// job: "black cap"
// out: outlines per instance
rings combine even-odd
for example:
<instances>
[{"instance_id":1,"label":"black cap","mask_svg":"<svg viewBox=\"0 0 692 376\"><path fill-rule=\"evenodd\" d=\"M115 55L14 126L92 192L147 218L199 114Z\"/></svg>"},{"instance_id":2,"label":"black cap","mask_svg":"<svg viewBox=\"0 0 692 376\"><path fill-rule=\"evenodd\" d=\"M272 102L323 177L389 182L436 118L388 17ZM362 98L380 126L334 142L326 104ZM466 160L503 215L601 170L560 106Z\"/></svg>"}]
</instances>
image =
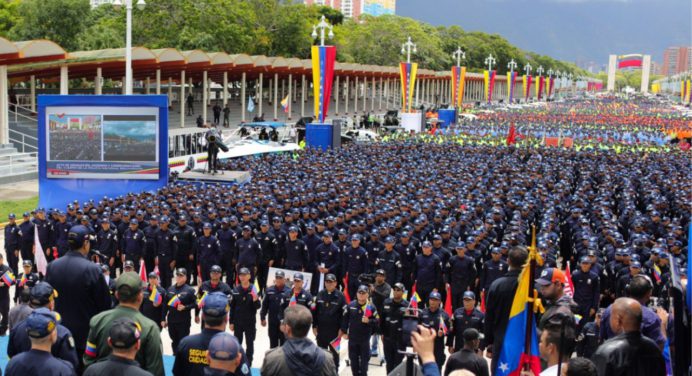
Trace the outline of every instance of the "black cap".
<instances>
[{"instance_id":1,"label":"black cap","mask_svg":"<svg viewBox=\"0 0 692 376\"><path fill-rule=\"evenodd\" d=\"M398 282L394 284L393 288L396 289L403 291L405 290L405 288L403 284L403 283Z\"/></svg>"},{"instance_id":2,"label":"black cap","mask_svg":"<svg viewBox=\"0 0 692 376\"><path fill-rule=\"evenodd\" d=\"M130 260L126 260L123 266L125 267L123 268L133 268L134 270L134 262Z\"/></svg>"},{"instance_id":3,"label":"black cap","mask_svg":"<svg viewBox=\"0 0 692 376\"><path fill-rule=\"evenodd\" d=\"M481 339L481 337L480 333L477 329L473 328L468 328L464 330L463 335L464 341L468 342Z\"/></svg>"},{"instance_id":4,"label":"black cap","mask_svg":"<svg viewBox=\"0 0 692 376\"><path fill-rule=\"evenodd\" d=\"M294 281L303 281L304 279L304 277L302 273L295 273L293 277Z\"/></svg>"},{"instance_id":5,"label":"black cap","mask_svg":"<svg viewBox=\"0 0 692 376\"><path fill-rule=\"evenodd\" d=\"M246 274L251 274L250 270L246 267L242 267L241 269L240 267L239 274L241 275L245 274L248 275Z\"/></svg>"},{"instance_id":6,"label":"black cap","mask_svg":"<svg viewBox=\"0 0 692 376\"><path fill-rule=\"evenodd\" d=\"M375 273L381 275L385 275L385 271L382 269L377 269Z\"/></svg>"},{"instance_id":7,"label":"black cap","mask_svg":"<svg viewBox=\"0 0 692 376\"><path fill-rule=\"evenodd\" d=\"M275 273L275 278L285 278L285 273L283 271L279 270L278 269Z\"/></svg>"},{"instance_id":8,"label":"black cap","mask_svg":"<svg viewBox=\"0 0 692 376\"><path fill-rule=\"evenodd\" d=\"M184 268L177 268L175 272L176 276L182 275L187 276L187 270Z\"/></svg>"},{"instance_id":9,"label":"black cap","mask_svg":"<svg viewBox=\"0 0 692 376\"><path fill-rule=\"evenodd\" d=\"M326 281L336 281L336 276L334 274L330 273L326 275L325 278Z\"/></svg>"},{"instance_id":10,"label":"black cap","mask_svg":"<svg viewBox=\"0 0 692 376\"><path fill-rule=\"evenodd\" d=\"M109 332L110 346L116 349L128 349L135 345L140 338L141 334L141 327L129 317L121 317L114 320L111 325Z\"/></svg>"},{"instance_id":11,"label":"black cap","mask_svg":"<svg viewBox=\"0 0 692 376\"><path fill-rule=\"evenodd\" d=\"M148 273L148 278L158 278L158 274L157 273L152 271L153 272Z\"/></svg>"},{"instance_id":12,"label":"black cap","mask_svg":"<svg viewBox=\"0 0 692 376\"><path fill-rule=\"evenodd\" d=\"M368 286L364 285L360 285L357 290L357 292L364 292L369 293L369 289Z\"/></svg>"},{"instance_id":13,"label":"black cap","mask_svg":"<svg viewBox=\"0 0 692 376\"><path fill-rule=\"evenodd\" d=\"M222 273L222 270L220 266L218 265L214 265L210 268L210 272L215 273Z\"/></svg>"},{"instance_id":14,"label":"black cap","mask_svg":"<svg viewBox=\"0 0 692 376\"><path fill-rule=\"evenodd\" d=\"M22 265L25 266L33 266L33 264L31 260L23 260Z\"/></svg>"}]
</instances>

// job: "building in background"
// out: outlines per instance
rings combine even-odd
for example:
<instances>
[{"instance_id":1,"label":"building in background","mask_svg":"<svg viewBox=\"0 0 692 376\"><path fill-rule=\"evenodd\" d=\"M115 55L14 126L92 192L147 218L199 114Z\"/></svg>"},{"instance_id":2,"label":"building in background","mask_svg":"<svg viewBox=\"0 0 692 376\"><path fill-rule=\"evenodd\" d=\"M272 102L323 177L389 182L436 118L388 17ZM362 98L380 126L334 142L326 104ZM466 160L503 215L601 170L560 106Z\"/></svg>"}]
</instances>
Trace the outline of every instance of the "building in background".
<instances>
[{"instance_id":1,"label":"building in background","mask_svg":"<svg viewBox=\"0 0 692 376\"><path fill-rule=\"evenodd\" d=\"M90 0L90 4L92 8L95 8L101 5L106 4L111 4L115 1L113 0Z\"/></svg>"},{"instance_id":2,"label":"building in background","mask_svg":"<svg viewBox=\"0 0 692 376\"><path fill-rule=\"evenodd\" d=\"M396 4L396 0L304 0L305 5L314 5L327 6L341 11L345 18L351 18L358 19L361 14L365 14L374 16L389 15L395 14Z\"/></svg>"},{"instance_id":3,"label":"building in background","mask_svg":"<svg viewBox=\"0 0 692 376\"><path fill-rule=\"evenodd\" d=\"M664 51L662 73L663 75L668 76L678 74L687 71L692 70L692 46L677 46L668 48Z\"/></svg>"}]
</instances>

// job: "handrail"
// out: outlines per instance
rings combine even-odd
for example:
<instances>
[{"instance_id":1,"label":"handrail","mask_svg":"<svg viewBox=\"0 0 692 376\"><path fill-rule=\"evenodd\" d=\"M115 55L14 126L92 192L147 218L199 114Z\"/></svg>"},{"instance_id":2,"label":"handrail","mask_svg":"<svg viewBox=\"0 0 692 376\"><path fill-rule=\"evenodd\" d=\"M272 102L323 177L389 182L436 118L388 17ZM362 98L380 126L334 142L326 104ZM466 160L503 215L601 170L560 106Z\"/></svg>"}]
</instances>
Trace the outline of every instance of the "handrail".
<instances>
[{"instance_id":1,"label":"handrail","mask_svg":"<svg viewBox=\"0 0 692 376\"><path fill-rule=\"evenodd\" d=\"M34 149L37 153L38 147L30 144L26 142L26 138L34 140L37 141L39 140L37 138L18 131L9 128L9 132L18 134L21 138L22 139L14 138L13 139L12 135L9 136L9 140L17 143L21 145L21 152L24 153L26 152L26 148Z\"/></svg>"},{"instance_id":2,"label":"handrail","mask_svg":"<svg viewBox=\"0 0 692 376\"><path fill-rule=\"evenodd\" d=\"M29 108L21 106L17 104L10 103L8 108L8 112L13 113L14 113L15 117L15 122L19 121L18 120L18 116L20 116L33 122L38 122L37 118L20 113L20 111L16 108L23 109L29 113L33 113L33 111ZM14 111L10 108L14 105L16 107Z\"/></svg>"},{"instance_id":3,"label":"handrail","mask_svg":"<svg viewBox=\"0 0 692 376\"><path fill-rule=\"evenodd\" d=\"M38 170L38 161L28 162L25 161L21 162L14 162L15 159L24 159L28 157L36 158L37 154L38 153L34 152L29 154L28 152L29 156L25 155L12 155L0 156L0 158L8 158L9 160L3 161L5 166L9 166L10 171L9 172L10 175L17 172L24 172L28 170L27 167L32 166L34 167L29 171ZM20 168L20 171L15 171L15 168Z\"/></svg>"}]
</instances>

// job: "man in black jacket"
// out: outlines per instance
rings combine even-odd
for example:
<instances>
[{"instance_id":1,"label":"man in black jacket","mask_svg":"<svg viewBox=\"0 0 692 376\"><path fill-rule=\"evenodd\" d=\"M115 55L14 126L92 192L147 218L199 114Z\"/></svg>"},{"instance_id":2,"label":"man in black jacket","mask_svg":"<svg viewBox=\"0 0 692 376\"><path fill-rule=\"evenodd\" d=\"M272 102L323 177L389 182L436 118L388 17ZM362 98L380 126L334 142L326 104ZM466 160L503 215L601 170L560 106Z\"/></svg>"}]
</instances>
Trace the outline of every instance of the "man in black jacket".
<instances>
[{"instance_id":1,"label":"man in black jacket","mask_svg":"<svg viewBox=\"0 0 692 376\"><path fill-rule=\"evenodd\" d=\"M491 369L494 376L508 322L511 307L518 284L518 277L524 264L528 257L528 253L525 247L521 246L516 246L509 251L509 271L502 277L493 282L489 289L486 303L485 334L486 343L488 344L487 356L492 356Z\"/></svg>"},{"instance_id":2,"label":"man in black jacket","mask_svg":"<svg viewBox=\"0 0 692 376\"><path fill-rule=\"evenodd\" d=\"M488 376L489 374L487 362L483 357L477 354L480 343L480 334L477 329L469 328L463 332L464 347L461 350L451 355L447 361L444 374L445 376L449 375L452 371L459 370L466 370L470 371L477 376Z\"/></svg>"}]
</instances>

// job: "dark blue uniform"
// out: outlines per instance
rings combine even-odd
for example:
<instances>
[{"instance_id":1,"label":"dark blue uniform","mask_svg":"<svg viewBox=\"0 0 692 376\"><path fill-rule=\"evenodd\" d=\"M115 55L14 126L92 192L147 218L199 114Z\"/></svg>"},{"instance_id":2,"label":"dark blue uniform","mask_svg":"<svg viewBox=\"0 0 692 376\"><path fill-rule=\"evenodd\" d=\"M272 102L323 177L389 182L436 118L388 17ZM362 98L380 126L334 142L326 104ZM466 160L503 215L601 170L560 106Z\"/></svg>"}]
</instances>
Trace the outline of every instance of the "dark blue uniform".
<instances>
[{"instance_id":1,"label":"dark blue uniform","mask_svg":"<svg viewBox=\"0 0 692 376\"><path fill-rule=\"evenodd\" d=\"M481 273L480 280L480 290L488 291L492 282L504 275L508 270L508 265L505 261L501 260L496 262L492 260L487 260L483 265L483 269Z\"/></svg>"},{"instance_id":2,"label":"dark blue uniform","mask_svg":"<svg viewBox=\"0 0 692 376\"><path fill-rule=\"evenodd\" d=\"M121 249L125 256L126 261L133 261L136 272L139 268L139 261L144 255L146 244L146 239L143 231L138 229L134 231L129 227L124 233L121 239Z\"/></svg>"},{"instance_id":3,"label":"dark blue uniform","mask_svg":"<svg viewBox=\"0 0 692 376\"><path fill-rule=\"evenodd\" d=\"M107 258L101 259L101 263L109 265L110 275L115 276L116 274L116 253L118 249L118 239L116 230L110 228L107 231L102 228L97 232L96 239L96 249ZM111 267L110 263L111 259L113 262Z\"/></svg>"},{"instance_id":4,"label":"dark blue uniform","mask_svg":"<svg viewBox=\"0 0 692 376\"><path fill-rule=\"evenodd\" d=\"M280 330L280 322L282 313L284 308L285 298L286 294L291 290L285 285L281 289L276 286L272 286L266 289L260 312L260 317L262 321L267 320L268 315L268 330L270 341L270 348L274 348L282 345L285 340L283 333Z\"/></svg>"},{"instance_id":5,"label":"dark blue uniform","mask_svg":"<svg viewBox=\"0 0 692 376\"><path fill-rule=\"evenodd\" d=\"M34 237L34 226L32 220L27 220L19 225L21 241L20 242L20 250L21 256L23 260L29 260L34 261L33 249Z\"/></svg>"},{"instance_id":6,"label":"dark blue uniform","mask_svg":"<svg viewBox=\"0 0 692 376\"><path fill-rule=\"evenodd\" d=\"M320 275L318 267L322 266L327 269L327 273L331 273L337 275L340 265L340 259L339 250L334 243L327 244L323 242L317 246L315 254L316 258L312 260L313 277L315 276L312 281L311 292L315 294L325 287L323 286L319 286Z\"/></svg>"},{"instance_id":7,"label":"dark blue uniform","mask_svg":"<svg viewBox=\"0 0 692 376\"><path fill-rule=\"evenodd\" d=\"M370 357L370 348L369 341L371 336L379 325L379 317L374 305L370 305L371 314L368 323L363 323L363 318L366 312L365 306L361 306L356 299L345 307L341 326L341 330L348 335L349 342L348 347L349 357L353 376L366 376L368 372L368 361Z\"/></svg>"},{"instance_id":8,"label":"dark blue uniform","mask_svg":"<svg viewBox=\"0 0 692 376\"><path fill-rule=\"evenodd\" d=\"M38 231L38 237L42 247L47 256L47 260L51 260L56 257L52 249L55 245L55 237L54 226L50 221L46 220L41 220L36 217L33 221L36 226L36 230ZM31 233L32 237L34 235L32 231ZM33 237L32 240L33 243Z\"/></svg>"},{"instance_id":9,"label":"dark blue uniform","mask_svg":"<svg viewBox=\"0 0 692 376\"><path fill-rule=\"evenodd\" d=\"M256 312L262 306L258 296L256 300L252 293L252 285L249 285L247 289L239 285L232 289L231 295L230 316L229 323L234 326L234 333L238 339L241 346L244 338L246 342L246 351L249 363L252 364L254 352L254 342L256 335Z\"/></svg>"},{"instance_id":10,"label":"dark blue uniform","mask_svg":"<svg viewBox=\"0 0 692 376\"><path fill-rule=\"evenodd\" d=\"M445 362L446 358L444 351L445 337L450 334L448 331L445 335L443 327L449 328L450 326L448 314L440 306L437 310L433 311L426 309L421 312L421 323L430 328L436 330L437 335L435 339L434 348L435 359L439 369L441 370Z\"/></svg>"},{"instance_id":11,"label":"dark blue uniform","mask_svg":"<svg viewBox=\"0 0 692 376\"><path fill-rule=\"evenodd\" d=\"M399 254L402 267L401 266L402 279L401 281L409 292L413 286L412 272L416 255L416 248L414 244L409 241L406 245L402 242L398 243L395 247L396 252Z\"/></svg>"},{"instance_id":12,"label":"dark blue uniform","mask_svg":"<svg viewBox=\"0 0 692 376\"><path fill-rule=\"evenodd\" d=\"M39 273L29 273L24 276L24 273L19 273L16 277L15 295L13 299L15 303L17 303L21 294L24 289L29 290L40 280ZM24 278L24 281L21 280Z\"/></svg>"},{"instance_id":13,"label":"dark blue uniform","mask_svg":"<svg viewBox=\"0 0 692 376\"><path fill-rule=\"evenodd\" d=\"M159 228L154 236L154 250L155 254L158 259L159 274L162 288L166 289L171 286L172 272L170 264L176 259L176 255L178 251L178 239L176 233L175 233L169 229L165 230Z\"/></svg>"},{"instance_id":14,"label":"dark blue uniform","mask_svg":"<svg viewBox=\"0 0 692 376\"><path fill-rule=\"evenodd\" d=\"M433 254L428 255L420 254L415 259L413 274L416 282L417 292L419 296L427 305L428 295L435 289L441 289L443 283L441 262L439 258Z\"/></svg>"},{"instance_id":15,"label":"dark blue uniform","mask_svg":"<svg viewBox=\"0 0 692 376\"><path fill-rule=\"evenodd\" d=\"M447 274L450 285L452 297L452 304L454 310L462 305L463 292L471 290L472 292L475 288L475 281L477 276L477 272L474 260L472 257L464 255L463 258L456 254L447 262Z\"/></svg>"},{"instance_id":16,"label":"dark blue uniform","mask_svg":"<svg viewBox=\"0 0 692 376\"><path fill-rule=\"evenodd\" d=\"M154 270L156 253L155 238L156 234L159 230L159 226L152 224L143 229L143 234L144 232L146 242L144 254L144 258L146 270L150 271Z\"/></svg>"},{"instance_id":17,"label":"dark blue uniform","mask_svg":"<svg viewBox=\"0 0 692 376\"><path fill-rule=\"evenodd\" d=\"M578 311L579 315L588 320L590 317L589 312L591 309L598 310L600 299L600 278L592 271L585 273L581 270L576 270L572 275L572 279L574 287L574 292L573 299L579 306Z\"/></svg>"},{"instance_id":18,"label":"dark blue uniform","mask_svg":"<svg viewBox=\"0 0 692 376\"><path fill-rule=\"evenodd\" d=\"M197 238L195 245L195 252L200 268L201 275L199 277L204 281L210 279L210 270L213 265L218 265L221 260L221 255L220 244L214 235L207 236L202 236Z\"/></svg>"},{"instance_id":19,"label":"dark blue uniform","mask_svg":"<svg viewBox=\"0 0 692 376\"><path fill-rule=\"evenodd\" d=\"M167 293L164 299L164 312L163 314L166 319L170 338L171 338L173 352L176 353L179 342L185 337L189 335L191 324L191 316L190 311L197 307L194 288L186 284L179 286L174 284L167 289ZM179 303L185 307L182 311L178 311L177 306L173 307L168 304L176 295L180 301Z\"/></svg>"},{"instance_id":20,"label":"dark blue uniform","mask_svg":"<svg viewBox=\"0 0 692 376\"><path fill-rule=\"evenodd\" d=\"M70 363L74 369L78 369L79 363L72 334L64 325L57 324L57 339L51 348L51 354L56 358L61 359ZM30 338L27 333L26 325L26 321L22 321L13 328L10 332L9 342L7 348L7 355L11 358L18 354L26 352L31 349L31 343Z\"/></svg>"},{"instance_id":21,"label":"dark blue uniform","mask_svg":"<svg viewBox=\"0 0 692 376\"><path fill-rule=\"evenodd\" d=\"M381 326L384 354L386 362L387 374L391 373L403 360L403 354L399 353L399 350L404 350L402 334L403 332L403 317L404 311L410 303L404 299L397 301L391 298L384 300L381 321Z\"/></svg>"},{"instance_id":22,"label":"dark blue uniform","mask_svg":"<svg viewBox=\"0 0 692 376\"><path fill-rule=\"evenodd\" d=\"M220 292L224 294L230 300L233 289L227 284L219 280L219 283L213 283L211 279L210 280L204 281L197 291L197 297L198 301L203 297L205 293L209 294L213 292ZM195 316L199 315L200 311L200 307L199 306L195 308Z\"/></svg>"},{"instance_id":23,"label":"dark blue uniform","mask_svg":"<svg viewBox=\"0 0 692 376\"><path fill-rule=\"evenodd\" d=\"M462 307L457 309L453 312L451 330L449 337L448 335L447 346L453 347L455 352L460 350L464 346L463 333L466 329L472 328L477 330L482 333L484 329L484 324L485 314L479 310L474 308L472 311L468 312Z\"/></svg>"},{"instance_id":24,"label":"dark blue uniform","mask_svg":"<svg viewBox=\"0 0 692 376\"><path fill-rule=\"evenodd\" d=\"M203 328L201 333L185 337L180 342L173 367L172 371L174 376L200 376L204 375L204 368L209 365L206 357L209 344L213 336L221 332L215 329ZM241 366L236 369L235 375L251 375L249 363L244 350L240 347L240 352L242 356Z\"/></svg>"},{"instance_id":25,"label":"dark blue uniform","mask_svg":"<svg viewBox=\"0 0 692 376\"><path fill-rule=\"evenodd\" d=\"M276 237L269 231L267 232L261 232L256 235L256 239L260 246L261 252L261 256L259 260L257 278L258 276L259 282L260 292L263 292L267 283L268 271L270 261L275 260L278 244Z\"/></svg>"},{"instance_id":26,"label":"dark blue uniform","mask_svg":"<svg viewBox=\"0 0 692 376\"><path fill-rule=\"evenodd\" d=\"M151 285L143 289L143 300L140 309L143 315L155 322L161 330L161 322L165 321L164 312L164 307L167 303L166 298L166 290L161 286L157 286L156 289L161 296L161 304L156 307L152 301L151 295L155 293L152 288L153 286Z\"/></svg>"},{"instance_id":27,"label":"dark blue uniform","mask_svg":"<svg viewBox=\"0 0 692 376\"><path fill-rule=\"evenodd\" d=\"M178 249L174 256L176 263L176 267L180 268L181 267L186 269L188 274L190 283L195 284L195 277L197 273L195 259L195 247L197 236L195 229L191 226L186 224L184 227L177 227L176 236L178 243Z\"/></svg>"},{"instance_id":28,"label":"dark blue uniform","mask_svg":"<svg viewBox=\"0 0 692 376\"><path fill-rule=\"evenodd\" d=\"M284 263L286 269L297 271L306 271L309 263L309 256L307 247L303 241L299 239L292 241L289 238L285 243L282 256Z\"/></svg>"},{"instance_id":29,"label":"dark blue uniform","mask_svg":"<svg viewBox=\"0 0 692 376\"><path fill-rule=\"evenodd\" d=\"M55 358L48 352L37 350L31 350L13 357L8 364L5 371L5 376L47 375L45 376L71 376L76 375L74 367L69 363L63 360Z\"/></svg>"},{"instance_id":30,"label":"dark blue uniform","mask_svg":"<svg viewBox=\"0 0 692 376\"><path fill-rule=\"evenodd\" d=\"M385 249L380 252L375 262L376 269L383 269L385 272L385 282L392 286L396 283L402 282L402 266L399 254L393 250L389 251Z\"/></svg>"},{"instance_id":31,"label":"dark blue uniform","mask_svg":"<svg viewBox=\"0 0 692 376\"><path fill-rule=\"evenodd\" d=\"M334 357L334 361L338 368L339 360L339 354L329 344L339 336L339 331L341 327L344 308L347 304L343 294L340 290L335 290L330 293L325 289L319 291L315 299L315 304L313 314L313 327L318 330L316 338L318 346L329 350Z\"/></svg>"},{"instance_id":32,"label":"dark blue uniform","mask_svg":"<svg viewBox=\"0 0 692 376\"><path fill-rule=\"evenodd\" d=\"M237 269L240 270L240 268L245 267L249 269L251 273L251 280L254 279L262 251L259 244L252 236L250 239L241 238L236 241L236 249L238 253L237 260Z\"/></svg>"},{"instance_id":33,"label":"dark blue uniform","mask_svg":"<svg viewBox=\"0 0 692 376\"><path fill-rule=\"evenodd\" d=\"M8 265L14 270L18 270L18 266L19 254L21 246L21 231L19 226L16 223L11 225L9 224L5 226L4 233L5 244L4 245L5 253L8 261Z\"/></svg>"},{"instance_id":34,"label":"dark blue uniform","mask_svg":"<svg viewBox=\"0 0 692 376\"><path fill-rule=\"evenodd\" d=\"M57 221L54 225L56 244L58 251L58 256L63 256L69 249L68 237L69 229L74 225L69 222L61 222ZM99 251L101 250L97 248Z\"/></svg>"},{"instance_id":35,"label":"dark blue uniform","mask_svg":"<svg viewBox=\"0 0 692 376\"><path fill-rule=\"evenodd\" d=\"M221 257L221 266L226 275L226 283L233 283L235 275L235 268L234 264L235 256L235 243L237 239L235 231L230 228L226 228L222 227L217 233L216 235L220 245Z\"/></svg>"},{"instance_id":36,"label":"dark blue uniform","mask_svg":"<svg viewBox=\"0 0 692 376\"><path fill-rule=\"evenodd\" d=\"M367 253L363 247L353 248L352 246L348 246L344 255L343 265L346 273L348 273L348 292L350 297L354 298L359 284L358 278L362 273L366 273L368 269Z\"/></svg>"}]
</instances>

